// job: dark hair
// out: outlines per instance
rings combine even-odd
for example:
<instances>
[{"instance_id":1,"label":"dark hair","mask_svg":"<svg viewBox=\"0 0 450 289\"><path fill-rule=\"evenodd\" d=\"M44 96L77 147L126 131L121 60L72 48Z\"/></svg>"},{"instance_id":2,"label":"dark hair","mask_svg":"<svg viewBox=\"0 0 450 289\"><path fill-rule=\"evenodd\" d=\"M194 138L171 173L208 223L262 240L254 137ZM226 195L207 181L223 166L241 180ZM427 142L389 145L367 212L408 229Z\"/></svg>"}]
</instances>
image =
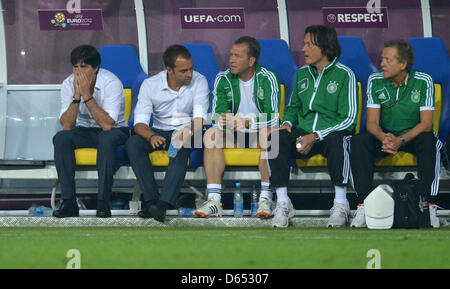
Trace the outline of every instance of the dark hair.
<instances>
[{"instance_id":1,"label":"dark hair","mask_svg":"<svg viewBox=\"0 0 450 289\"><path fill-rule=\"evenodd\" d=\"M255 63L258 63L258 61L260 54L260 50L261 50L259 42L254 38L250 36L242 36L235 41L234 44L244 44L244 43L248 45L247 53L249 57L255 57L256 60Z\"/></svg>"},{"instance_id":2,"label":"dark hair","mask_svg":"<svg viewBox=\"0 0 450 289\"><path fill-rule=\"evenodd\" d=\"M404 40L391 40L384 43L384 47L396 47L397 49L397 59L401 62L406 61L407 63L406 69L409 73L413 65L414 61L414 55L412 46L406 41Z\"/></svg>"},{"instance_id":3,"label":"dark hair","mask_svg":"<svg viewBox=\"0 0 450 289\"><path fill-rule=\"evenodd\" d=\"M99 67L101 62L101 57L99 53L96 48L90 45L82 45L73 49L71 53L71 64L74 65L81 61L92 66L94 69Z\"/></svg>"},{"instance_id":4,"label":"dark hair","mask_svg":"<svg viewBox=\"0 0 450 289\"><path fill-rule=\"evenodd\" d=\"M192 57L189 51L186 47L179 45L172 45L167 48L163 54L163 61L165 66L168 67L174 68L176 59L180 56L185 59L191 59Z\"/></svg>"},{"instance_id":5,"label":"dark hair","mask_svg":"<svg viewBox=\"0 0 450 289\"><path fill-rule=\"evenodd\" d=\"M337 39L337 34L336 30L332 27L324 25L315 25L305 28L305 35L310 32L312 43L320 48L323 55L326 55L329 61L333 61L333 59L341 55L341 48Z\"/></svg>"}]
</instances>

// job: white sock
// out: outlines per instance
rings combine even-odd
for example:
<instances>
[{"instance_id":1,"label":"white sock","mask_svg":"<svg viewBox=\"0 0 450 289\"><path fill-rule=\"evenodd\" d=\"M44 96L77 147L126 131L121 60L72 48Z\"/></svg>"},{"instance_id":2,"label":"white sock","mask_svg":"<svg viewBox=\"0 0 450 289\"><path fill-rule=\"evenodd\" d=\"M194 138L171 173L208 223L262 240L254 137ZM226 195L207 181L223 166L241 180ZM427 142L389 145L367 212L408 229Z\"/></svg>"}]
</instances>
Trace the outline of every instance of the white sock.
<instances>
[{"instance_id":1,"label":"white sock","mask_svg":"<svg viewBox=\"0 0 450 289\"><path fill-rule=\"evenodd\" d=\"M334 202L340 203L341 204L347 204L348 201L347 200L346 195L347 191L347 187L345 186L335 186L335 197Z\"/></svg>"},{"instance_id":2,"label":"white sock","mask_svg":"<svg viewBox=\"0 0 450 289\"><path fill-rule=\"evenodd\" d=\"M266 182L261 182L261 190L260 199L263 198L265 198L271 201L272 201L273 195L273 193L271 189L270 188L270 183Z\"/></svg>"},{"instance_id":3,"label":"white sock","mask_svg":"<svg viewBox=\"0 0 450 289\"><path fill-rule=\"evenodd\" d=\"M220 203L221 201L221 197L222 185L220 184L207 184L208 198L209 199L213 199L215 202Z\"/></svg>"},{"instance_id":4,"label":"white sock","mask_svg":"<svg viewBox=\"0 0 450 289\"><path fill-rule=\"evenodd\" d=\"M289 203L290 199L289 199L287 191L287 187L278 187L280 188L276 188L277 202L280 203Z\"/></svg>"}]
</instances>

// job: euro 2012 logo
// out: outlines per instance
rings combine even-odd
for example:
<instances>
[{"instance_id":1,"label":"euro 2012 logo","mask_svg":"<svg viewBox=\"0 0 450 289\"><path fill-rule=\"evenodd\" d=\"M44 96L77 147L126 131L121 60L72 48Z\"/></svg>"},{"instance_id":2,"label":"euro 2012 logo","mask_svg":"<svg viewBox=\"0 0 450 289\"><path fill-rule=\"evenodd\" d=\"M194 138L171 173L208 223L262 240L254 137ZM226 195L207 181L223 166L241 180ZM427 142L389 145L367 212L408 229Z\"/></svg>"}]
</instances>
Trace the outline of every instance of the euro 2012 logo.
<instances>
[{"instance_id":1,"label":"euro 2012 logo","mask_svg":"<svg viewBox=\"0 0 450 289\"><path fill-rule=\"evenodd\" d=\"M65 24L66 18L64 14L59 12L55 14L53 19L50 20L51 23L56 27L60 27L64 28L68 25L67 24L66 22Z\"/></svg>"}]
</instances>

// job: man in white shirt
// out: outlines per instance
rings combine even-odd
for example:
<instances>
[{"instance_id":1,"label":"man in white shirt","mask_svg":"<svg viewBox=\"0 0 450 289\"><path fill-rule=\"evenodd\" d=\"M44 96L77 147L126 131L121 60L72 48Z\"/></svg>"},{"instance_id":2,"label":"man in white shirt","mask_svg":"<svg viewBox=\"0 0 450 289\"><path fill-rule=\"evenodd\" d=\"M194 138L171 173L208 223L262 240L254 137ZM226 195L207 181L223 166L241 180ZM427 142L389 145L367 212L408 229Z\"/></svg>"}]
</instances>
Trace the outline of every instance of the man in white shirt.
<instances>
[{"instance_id":1,"label":"man in white shirt","mask_svg":"<svg viewBox=\"0 0 450 289\"><path fill-rule=\"evenodd\" d=\"M278 127L279 121L280 87L279 79L275 72L261 66L258 62L260 51L260 45L254 37L244 36L236 40L230 49L230 68L217 74L213 92L214 97L212 108L214 115L212 119L214 126L205 133L204 163L207 181L208 200L194 212L197 217L221 216L222 212L221 198L222 184L222 177L225 167L223 148L262 148L259 166L261 177L261 192L257 215L260 218L270 218L272 213L271 208L272 192L270 188L268 165L266 151L267 146L262 142L266 140L271 127Z\"/></svg>"},{"instance_id":2,"label":"man in white shirt","mask_svg":"<svg viewBox=\"0 0 450 289\"><path fill-rule=\"evenodd\" d=\"M74 175L76 163L74 150L80 148L97 148L98 192L97 217L110 217L111 213L109 205L113 181L113 176L117 168L117 147L125 143L129 135L129 130L124 115L124 107L125 107L122 83L114 74L107 70L99 68L101 60L100 55L94 46L82 45L71 51L71 62L73 66L73 73L63 81L61 89L61 103L60 120L63 130L58 132L53 139L55 164L61 188L61 193L63 201L59 209L54 211L53 216L61 218L66 217L75 217L79 215L79 210L76 199Z\"/></svg>"},{"instance_id":3,"label":"man in white shirt","mask_svg":"<svg viewBox=\"0 0 450 289\"><path fill-rule=\"evenodd\" d=\"M168 208L175 205L186 173L188 158L194 146L202 148L202 136L203 126L206 120L209 101L209 90L206 78L199 73L193 70L193 63L191 55L186 47L179 45L172 45L163 53L163 58L166 69L147 79L142 83L134 113L134 129L136 134L127 141L126 146L131 165L143 193L144 204L138 216L144 218L152 218L163 223ZM148 155L155 150L168 150L172 140L179 143L178 151L175 157L171 157L167 170L164 183L160 194L154 177L152 165ZM153 126L149 126L150 120L153 115Z\"/></svg>"}]
</instances>

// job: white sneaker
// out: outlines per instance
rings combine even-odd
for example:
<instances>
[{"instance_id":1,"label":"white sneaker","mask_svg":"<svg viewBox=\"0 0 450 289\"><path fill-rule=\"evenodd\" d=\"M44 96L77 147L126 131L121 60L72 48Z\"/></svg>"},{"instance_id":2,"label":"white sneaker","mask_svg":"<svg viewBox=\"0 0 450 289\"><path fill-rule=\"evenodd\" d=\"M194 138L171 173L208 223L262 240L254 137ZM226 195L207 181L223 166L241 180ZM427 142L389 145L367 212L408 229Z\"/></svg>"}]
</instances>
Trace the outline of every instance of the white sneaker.
<instances>
[{"instance_id":1,"label":"white sneaker","mask_svg":"<svg viewBox=\"0 0 450 289\"><path fill-rule=\"evenodd\" d=\"M364 204L359 204L356 211L353 219L351 223L350 227L360 228L361 227L367 227L365 217L365 209Z\"/></svg>"},{"instance_id":2,"label":"white sneaker","mask_svg":"<svg viewBox=\"0 0 450 289\"><path fill-rule=\"evenodd\" d=\"M277 201L276 207L273 212L274 217L272 223L272 227L288 227L290 219L294 217L295 213L295 209L294 209L292 204L290 200L288 203L284 202L282 203L278 203Z\"/></svg>"},{"instance_id":3,"label":"white sneaker","mask_svg":"<svg viewBox=\"0 0 450 289\"><path fill-rule=\"evenodd\" d=\"M272 201L268 199L262 197L259 201L258 206L257 214L256 214L259 219L268 219L271 217L272 213L272 208L271 210L272 202Z\"/></svg>"},{"instance_id":4,"label":"white sneaker","mask_svg":"<svg viewBox=\"0 0 450 289\"><path fill-rule=\"evenodd\" d=\"M333 206L330 210L330 216L329 220L327 224L327 227L341 227L346 225L348 221L348 217L350 212L349 205L348 201L345 203L347 204L343 204L335 202Z\"/></svg>"},{"instance_id":5,"label":"white sneaker","mask_svg":"<svg viewBox=\"0 0 450 289\"><path fill-rule=\"evenodd\" d=\"M429 204L430 218L430 222L432 227L435 228L439 228L440 226L439 218L437 216L437 212L438 206L435 204L431 203Z\"/></svg>"},{"instance_id":6,"label":"white sneaker","mask_svg":"<svg viewBox=\"0 0 450 289\"><path fill-rule=\"evenodd\" d=\"M200 206L194 213L197 217L203 218L216 217L222 217L223 212L223 208L221 204L217 202L212 199L209 199Z\"/></svg>"}]
</instances>

